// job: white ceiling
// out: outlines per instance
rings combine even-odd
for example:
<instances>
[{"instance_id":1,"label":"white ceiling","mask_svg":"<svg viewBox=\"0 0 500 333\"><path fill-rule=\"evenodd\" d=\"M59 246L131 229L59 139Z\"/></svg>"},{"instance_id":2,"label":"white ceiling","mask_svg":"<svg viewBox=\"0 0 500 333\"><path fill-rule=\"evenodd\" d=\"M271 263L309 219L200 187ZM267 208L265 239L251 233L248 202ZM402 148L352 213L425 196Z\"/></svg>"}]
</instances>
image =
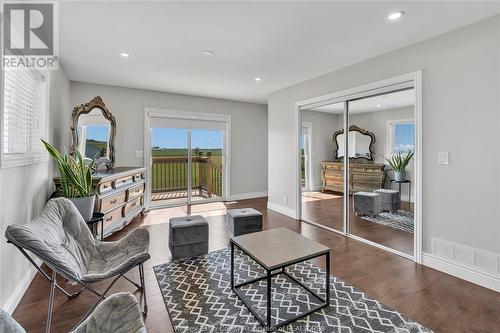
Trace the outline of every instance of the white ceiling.
<instances>
[{"instance_id":1,"label":"white ceiling","mask_svg":"<svg viewBox=\"0 0 500 333\"><path fill-rule=\"evenodd\" d=\"M371 97L369 97L353 101L349 103L349 113L354 114L371 112L395 109L414 105L415 97L413 88L408 90L399 91ZM334 114L342 114L344 109L344 103L336 103L310 109L306 111L315 111Z\"/></svg>"},{"instance_id":2,"label":"white ceiling","mask_svg":"<svg viewBox=\"0 0 500 333\"><path fill-rule=\"evenodd\" d=\"M291 85L485 18L500 12L500 2L461 1L455 2L390 2L369 1L363 2L296 2L292 1L262 2L251 1L213 2L112 1L108 2L82 1L60 2L60 56L63 67L71 80L257 102L265 103L269 93ZM389 22L385 17L394 10L404 10L407 14L398 22ZM213 50L214 56L203 56L199 52L206 49ZM131 53L129 58L119 57L120 52ZM253 81L256 76L263 78L261 82Z\"/></svg>"}]
</instances>

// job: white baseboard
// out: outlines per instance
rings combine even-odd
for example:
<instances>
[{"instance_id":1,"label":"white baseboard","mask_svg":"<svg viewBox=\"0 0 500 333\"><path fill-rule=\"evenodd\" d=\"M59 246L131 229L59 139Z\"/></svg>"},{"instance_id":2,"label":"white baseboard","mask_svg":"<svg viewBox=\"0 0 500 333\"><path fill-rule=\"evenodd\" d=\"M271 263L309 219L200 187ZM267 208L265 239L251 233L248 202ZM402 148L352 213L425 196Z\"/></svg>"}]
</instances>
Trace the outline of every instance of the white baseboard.
<instances>
[{"instance_id":1,"label":"white baseboard","mask_svg":"<svg viewBox=\"0 0 500 333\"><path fill-rule=\"evenodd\" d=\"M14 311L24 295L34 277L37 273L37 271L32 265L30 268L24 275L19 282L17 286L13 291L11 295L3 306L4 311L11 315ZM35 258L36 265L41 265L41 261Z\"/></svg>"},{"instance_id":2,"label":"white baseboard","mask_svg":"<svg viewBox=\"0 0 500 333\"><path fill-rule=\"evenodd\" d=\"M268 196L268 192L266 191L262 191L258 192L253 192L243 193L231 195L229 196L228 201L241 200L256 198L266 197Z\"/></svg>"},{"instance_id":3,"label":"white baseboard","mask_svg":"<svg viewBox=\"0 0 500 333\"><path fill-rule=\"evenodd\" d=\"M268 201L267 206L267 208L274 211L292 218L297 220L296 211L287 207L282 206Z\"/></svg>"},{"instance_id":4,"label":"white baseboard","mask_svg":"<svg viewBox=\"0 0 500 333\"><path fill-rule=\"evenodd\" d=\"M447 259L428 253L423 252L422 255L422 261L423 265L430 267L448 274L462 279L495 291L500 292L500 276L483 271L458 262Z\"/></svg>"}]
</instances>

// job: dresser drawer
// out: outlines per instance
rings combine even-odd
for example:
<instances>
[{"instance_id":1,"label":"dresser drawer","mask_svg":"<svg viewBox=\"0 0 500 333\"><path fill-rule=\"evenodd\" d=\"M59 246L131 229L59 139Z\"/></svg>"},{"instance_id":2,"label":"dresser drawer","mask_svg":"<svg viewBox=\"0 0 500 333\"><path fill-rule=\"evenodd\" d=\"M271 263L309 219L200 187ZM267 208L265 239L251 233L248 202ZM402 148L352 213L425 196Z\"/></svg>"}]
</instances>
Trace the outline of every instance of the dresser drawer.
<instances>
[{"instance_id":1,"label":"dresser drawer","mask_svg":"<svg viewBox=\"0 0 500 333\"><path fill-rule=\"evenodd\" d=\"M342 171L344 168L343 164L339 164L341 163L337 164L323 164L323 168L326 170L333 170Z\"/></svg>"},{"instance_id":2,"label":"dresser drawer","mask_svg":"<svg viewBox=\"0 0 500 333\"><path fill-rule=\"evenodd\" d=\"M125 196L126 196L125 192L120 192L120 193L112 195L107 196L100 199L101 201L100 210L102 213L106 213L113 209L115 207L124 203L125 201Z\"/></svg>"},{"instance_id":3,"label":"dresser drawer","mask_svg":"<svg viewBox=\"0 0 500 333\"><path fill-rule=\"evenodd\" d=\"M139 182L143 180L145 178L143 173L139 173L132 176L133 177L133 181L135 182Z\"/></svg>"},{"instance_id":4,"label":"dresser drawer","mask_svg":"<svg viewBox=\"0 0 500 333\"><path fill-rule=\"evenodd\" d=\"M146 184L142 183L141 184L131 187L126 190L126 201L128 201L131 199L143 194L144 193L145 185Z\"/></svg>"},{"instance_id":5,"label":"dresser drawer","mask_svg":"<svg viewBox=\"0 0 500 333\"><path fill-rule=\"evenodd\" d=\"M124 217L128 216L131 212L135 210L139 207L141 206L142 196L128 202L123 208L123 215Z\"/></svg>"},{"instance_id":6,"label":"dresser drawer","mask_svg":"<svg viewBox=\"0 0 500 333\"><path fill-rule=\"evenodd\" d=\"M103 182L99 184L98 189L98 193L100 194L104 194L109 192L113 190L112 183L112 181L107 181L109 182Z\"/></svg>"},{"instance_id":7,"label":"dresser drawer","mask_svg":"<svg viewBox=\"0 0 500 333\"><path fill-rule=\"evenodd\" d=\"M104 215L103 220L103 227L105 231L105 235L106 233L106 229L108 229L115 223L122 218L122 206L111 211Z\"/></svg>"},{"instance_id":8,"label":"dresser drawer","mask_svg":"<svg viewBox=\"0 0 500 333\"><path fill-rule=\"evenodd\" d=\"M127 176L120 178L119 178L114 181L113 182L113 187L116 189L121 188L128 185L133 182L133 178L134 176L130 175L132 176Z\"/></svg>"}]
</instances>

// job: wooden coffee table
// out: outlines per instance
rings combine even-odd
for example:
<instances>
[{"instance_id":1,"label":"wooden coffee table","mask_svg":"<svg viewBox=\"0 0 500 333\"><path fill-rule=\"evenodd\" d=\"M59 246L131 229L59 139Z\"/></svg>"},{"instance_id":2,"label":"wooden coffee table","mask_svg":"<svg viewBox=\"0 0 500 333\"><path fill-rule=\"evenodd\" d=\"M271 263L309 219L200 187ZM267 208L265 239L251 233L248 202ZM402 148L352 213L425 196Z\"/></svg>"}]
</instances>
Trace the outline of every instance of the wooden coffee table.
<instances>
[{"instance_id":1,"label":"wooden coffee table","mask_svg":"<svg viewBox=\"0 0 500 333\"><path fill-rule=\"evenodd\" d=\"M235 237L230 239L231 249L231 288L235 293L267 331L271 331L288 324L309 314L329 305L330 293L330 249L327 247L286 228L276 228L263 231ZM283 274L292 280L310 293L321 302L306 312L275 325L271 325L271 304L272 302L271 291L272 276ZM286 267L321 256L325 256L326 262L326 283L325 283L326 295L325 299L322 298L301 282L296 279L286 271ZM255 261L266 270L266 275L234 285L234 248L235 246ZM265 279L267 280L267 312L266 321L262 318L247 300L243 297L238 288Z\"/></svg>"}]
</instances>

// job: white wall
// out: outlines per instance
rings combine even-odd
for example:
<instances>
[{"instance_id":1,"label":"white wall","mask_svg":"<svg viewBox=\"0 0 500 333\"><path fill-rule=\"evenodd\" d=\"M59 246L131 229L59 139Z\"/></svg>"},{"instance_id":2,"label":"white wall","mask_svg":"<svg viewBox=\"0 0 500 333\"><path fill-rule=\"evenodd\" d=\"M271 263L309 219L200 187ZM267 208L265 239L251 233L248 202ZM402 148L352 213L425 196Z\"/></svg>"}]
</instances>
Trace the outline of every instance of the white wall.
<instances>
[{"instance_id":1,"label":"white wall","mask_svg":"<svg viewBox=\"0 0 500 333\"><path fill-rule=\"evenodd\" d=\"M268 165L267 156L267 107L264 105L209 98L143 90L93 84L71 81L71 104L75 105L87 102L96 96L101 96L104 102L115 116L117 124L116 149L116 166L143 166L143 157L136 157L135 150L144 150L144 111L145 107L184 111L227 114L231 114L231 159L230 164L231 170L230 191L232 196L246 193L267 192L267 169Z\"/></svg>"},{"instance_id":2,"label":"white wall","mask_svg":"<svg viewBox=\"0 0 500 333\"><path fill-rule=\"evenodd\" d=\"M402 108L387 110L378 110L373 112L359 113L350 115L350 125L356 125L374 133L376 139L374 147L375 153L375 162L386 164L388 170L390 167L384 157L390 156L389 147L388 122L396 120L414 119L414 112L413 107L406 107ZM414 197L415 191L414 165L415 159L414 158L406 169L407 173L407 179L412 181L412 202ZM401 196L402 200L408 200L408 185L402 184ZM385 188L391 188L390 179L394 178L393 171L388 171L385 184ZM392 184L392 188L397 189L396 184Z\"/></svg>"},{"instance_id":3,"label":"white wall","mask_svg":"<svg viewBox=\"0 0 500 333\"><path fill-rule=\"evenodd\" d=\"M1 236L0 245L0 306L8 311L13 311L31 280L33 270L31 265L13 245L6 243L4 236L6 227L11 224L25 224L35 217L43 208L53 188L52 179L55 170L51 161L42 163L18 167L4 168L0 169L0 232ZM69 122L71 109L69 102L69 81L63 71L50 72L49 132L49 140L59 149L69 144Z\"/></svg>"},{"instance_id":4,"label":"white wall","mask_svg":"<svg viewBox=\"0 0 500 333\"><path fill-rule=\"evenodd\" d=\"M276 92L269 96L269 205L284 207L283 211L296 211L296 171L295 122L294 103L300 100L419 70L423 72L423 231L424 251L431 252L431 238L436 237L500 254L500 175L499 170L500 160L498 135L500 128L500 15L489 19L348 67ZM437 164L439 151L450 151L451 164L446 166ZM289 196L286 204L283 196Z\"/></svg>"},{"instance_id":5,"label":"white wall","mask_svg":"<svg viewBox=\"0 0 500 333\"><path fill-rule=\"evenodd\" d=\"M326 161L333 160L333 147L332 136L339 126L336 115L314 111L302 111L301 113L303 122L310 122L312 125L312 140L311 167L312 189L316 190L320 189L322 185L321 172L321 162Z\"/></svg>"}]
</instances>

